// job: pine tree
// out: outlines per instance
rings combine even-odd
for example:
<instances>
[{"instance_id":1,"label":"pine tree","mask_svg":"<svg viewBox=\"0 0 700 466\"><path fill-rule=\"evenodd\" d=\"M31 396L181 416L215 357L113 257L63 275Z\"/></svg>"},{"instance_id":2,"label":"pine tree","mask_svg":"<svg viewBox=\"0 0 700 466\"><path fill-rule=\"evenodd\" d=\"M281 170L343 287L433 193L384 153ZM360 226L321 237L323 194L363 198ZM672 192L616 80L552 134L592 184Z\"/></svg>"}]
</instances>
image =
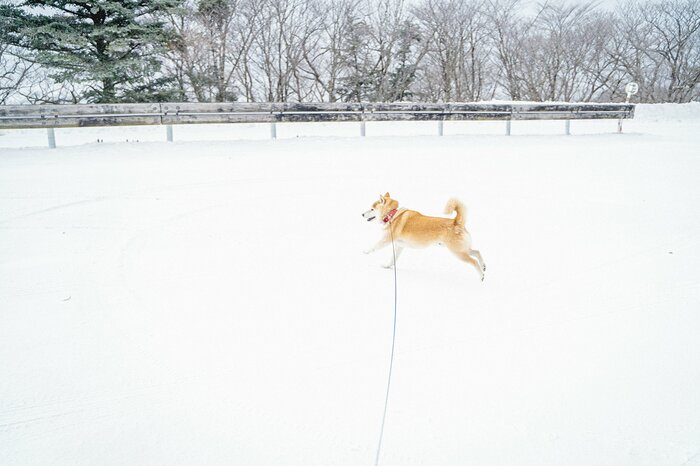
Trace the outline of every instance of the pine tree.
<instances>
[{"instance_id":1,"label":"pine tree","mask_svg":"<svg viewBox=\"0 0 700 466\"><path fill-rule=\"evenodd\" d=\"M172 97L169 78L160 75L159 53L173 38L173 34L167 30L159 19L161 15L179 6L182 0L24 0L19 7L3 9L6 40L32 52L37 63L52 70L52 78L59 82L68 80L84 85L83 100L99 103L166 100Z\"/></svg>"}]
</instances>

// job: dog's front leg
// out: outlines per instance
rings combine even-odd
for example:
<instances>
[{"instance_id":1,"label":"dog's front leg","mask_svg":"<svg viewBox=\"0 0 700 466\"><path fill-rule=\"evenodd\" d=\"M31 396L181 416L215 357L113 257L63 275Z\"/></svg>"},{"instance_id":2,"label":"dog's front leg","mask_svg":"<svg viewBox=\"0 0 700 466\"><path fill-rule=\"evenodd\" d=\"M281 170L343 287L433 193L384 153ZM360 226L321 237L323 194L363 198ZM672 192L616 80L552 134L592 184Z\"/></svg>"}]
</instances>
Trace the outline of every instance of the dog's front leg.
<instances>
[{"instance_id":1,"label":"dog's front leg","mask_svg":"<svg viewBox=\"0 0 700 466\"><path fill-rule=\"evenodd\" d=\"M374 252L387 246L390 242L390 240L385 236L384 238L368 249L367 249L363 252L366 254L370 254Z\"/></svg>"},{"instance_id":2,"label":"dog's front leg","mask_svg":"<svg viewBox=\"0 0 700 466\"><path fill-rule=\"evenodd\" d=\"M397 245L394 250L392 257L390 257L388 262L383 265L384 268L391 268L396 266L396 262L401 254L404 248L401 246Z\"/></svg>"}]
</instances>

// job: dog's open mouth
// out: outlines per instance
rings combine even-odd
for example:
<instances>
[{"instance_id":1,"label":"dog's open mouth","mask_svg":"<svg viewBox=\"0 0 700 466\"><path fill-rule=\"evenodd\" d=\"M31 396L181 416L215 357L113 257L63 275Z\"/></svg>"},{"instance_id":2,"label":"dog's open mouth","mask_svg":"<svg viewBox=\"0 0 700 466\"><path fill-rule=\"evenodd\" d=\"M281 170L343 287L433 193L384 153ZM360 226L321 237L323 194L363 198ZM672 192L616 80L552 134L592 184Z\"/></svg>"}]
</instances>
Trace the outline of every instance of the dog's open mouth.
<instances>
[{"instance_id":1,"label":"dog's open mouth","mask_svg":"<svg viewBox=\"0 0 700 466\"><path fill-rule=\"evenodd\" d=\"M367 220L368 222L373 220L377 217L369 217L371 218L367 218Z\"/></svg>"}]
</instances>

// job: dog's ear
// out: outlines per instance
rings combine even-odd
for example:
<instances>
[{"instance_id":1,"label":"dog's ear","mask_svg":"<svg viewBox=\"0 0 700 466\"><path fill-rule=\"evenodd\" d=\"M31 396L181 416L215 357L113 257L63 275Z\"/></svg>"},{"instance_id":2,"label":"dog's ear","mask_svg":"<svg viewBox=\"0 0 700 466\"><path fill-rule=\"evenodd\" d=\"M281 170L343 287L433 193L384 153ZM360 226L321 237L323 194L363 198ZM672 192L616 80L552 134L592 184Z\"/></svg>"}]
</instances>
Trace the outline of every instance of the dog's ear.
<instances>
[{"instance_id":1,"label":"dog's ear","mask_svg":"<svg viewBox=\"0 0 700 466\"><path fill-rule=\"evenodd\" d=\"M384 204L385 203L385 199L380 193L379 200L380 204Z\"/></svg>"},{"instance_id":2,"label":"dog's ear","mask_svg":"<svg viewBox=\"0 0 700 466\"><path fill-rule=\"evenodd\" d=\"M386 198L390 198L390 194L388 192L383 196Z\"/></svg>"}]
</instances>

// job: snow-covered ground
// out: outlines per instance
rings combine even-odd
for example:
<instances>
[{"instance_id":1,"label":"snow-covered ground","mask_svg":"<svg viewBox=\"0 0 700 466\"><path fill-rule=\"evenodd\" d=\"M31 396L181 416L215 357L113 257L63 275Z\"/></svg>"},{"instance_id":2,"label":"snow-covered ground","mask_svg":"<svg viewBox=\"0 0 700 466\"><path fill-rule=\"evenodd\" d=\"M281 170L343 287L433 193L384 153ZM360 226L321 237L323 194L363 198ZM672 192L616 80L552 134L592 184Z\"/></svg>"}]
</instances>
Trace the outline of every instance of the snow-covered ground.
<instances>
[{"instance_id":1,"label":"snow-covered ground","mask_svg":"<svg viewBox=\"0 0 700 466\"><path fill-rule=\"evenodd\" d=\"M572 136L563 136L563 122L513 123L513 137L503 136L503 123L447 124L442 139L433 124L369 124L363 139L356 124L278 126L279 140L269 140L268 126L178 127L170 145L162 127L57 130L58 149L10 147L46 145L45 131L0 131L0 463L4 465L373 465L383 407L393 315L393 272L380 267L391 250L367 256L361 252L378 237L377 227L359 216L379 194L388 191L406 207L437 216L451 195L468 204L467 225L488 266L483 284L475 271L440 248L406 252L399 261L397 351L380 465L700 465L700 105L640 106L622 135L615 134L616 122L572 122Z\"/></svg>"}]
</instances>

